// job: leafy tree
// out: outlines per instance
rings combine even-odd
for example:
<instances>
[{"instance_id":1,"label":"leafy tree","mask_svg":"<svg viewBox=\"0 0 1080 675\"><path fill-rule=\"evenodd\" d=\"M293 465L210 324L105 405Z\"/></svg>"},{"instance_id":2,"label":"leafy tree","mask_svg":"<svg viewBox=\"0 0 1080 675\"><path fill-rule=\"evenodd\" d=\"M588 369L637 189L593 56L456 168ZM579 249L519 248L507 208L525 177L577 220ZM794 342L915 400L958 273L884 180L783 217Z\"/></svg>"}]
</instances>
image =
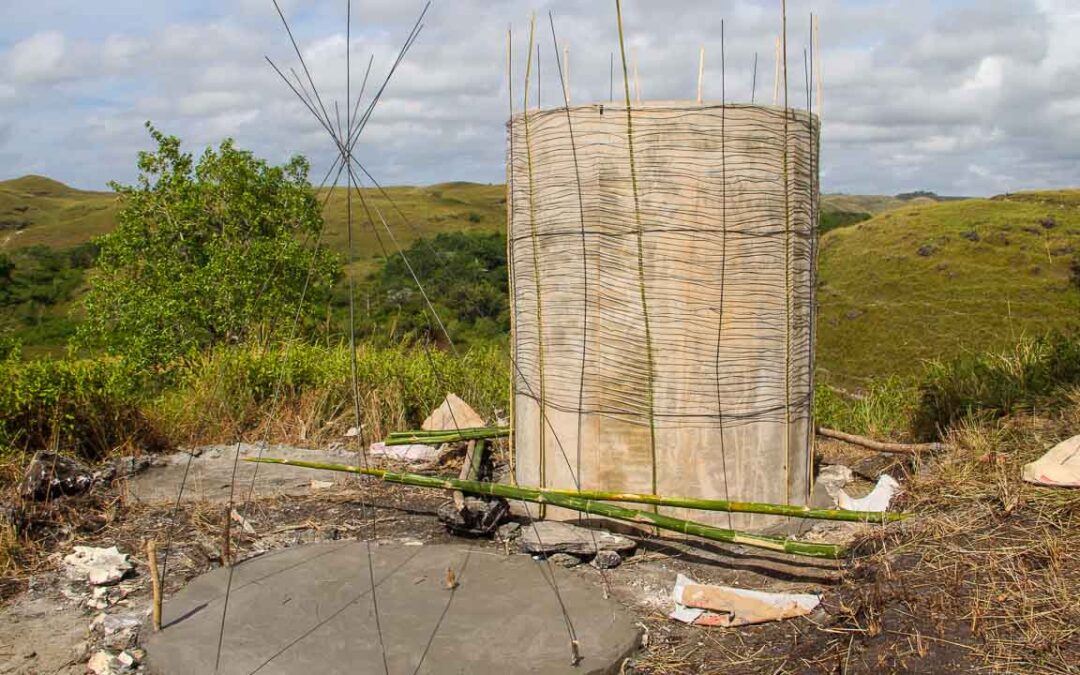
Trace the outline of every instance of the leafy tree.
<instances>
[{"instance_id":1,"label":"leafy tree","mask_svg":"<svg viewBox=\"0 0 1080 675\"><path fill-rule=\"evenodd\" d=\"M78 343L99 346L142 365L161 364L190 351L223 342L241 341L258 331L279 334L289 333L303 293L301 318L310 321L319 302L324 301L340 272L340 259L324 250L317 251L300 240L318 233L322 223L319 206L307 177L309 164L299 155L282 166L272 166L235 146L230 138L216 150L209 147L195 163L192 155L181 151L179 138L166 135L147 123L157 151L139 153L137 185L110 184L120 199L116 230L97 239L99 271L92 276L85 302L86 320L79 330Z\"/></svg>"},{"instance_id":2,"label":"leafy tree","mask_svg":"<svg viewBox=\"0 0 1080 675\"><path fill-rule=\"evenodd\" d=\"M503 337L509 330L508 283L506 261L506 239L499 233L452 232L441 233L429 240L417 240L405 253L452 338L465 343ZM446 340L431 317L420 291L400 256L395 255L386 260L381 270L374 274L365 292L371 303L370 316L372 333L385 336L389 327L395 337L410 337L441 341Z\"/></svg>"}]
</instances>

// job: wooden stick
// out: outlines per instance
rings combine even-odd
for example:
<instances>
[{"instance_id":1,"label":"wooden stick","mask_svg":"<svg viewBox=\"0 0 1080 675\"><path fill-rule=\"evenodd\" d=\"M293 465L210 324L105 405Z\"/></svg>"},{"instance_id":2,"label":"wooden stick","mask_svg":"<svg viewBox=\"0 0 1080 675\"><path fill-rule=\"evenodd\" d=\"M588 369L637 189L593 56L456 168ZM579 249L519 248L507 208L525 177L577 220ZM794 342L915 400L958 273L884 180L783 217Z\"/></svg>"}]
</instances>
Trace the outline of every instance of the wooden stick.
<instances>
[{"instance_id":1,"label":"wooden stick","mask_svg":"<svg viewBox=\"0 0 1080 675\"><path fill-rule=\"evenodd\" d=\"M922 452L937 452L945 450L946 446L941 443L916 443L912 444L876 441L868 438L822 427L817 427L816 431L819 436L835 439L881 452L899 454L906 454L913 455Z\"/></svg>"},{"instance_id":2,"label":"wooden stick","mask_svg":"<svg viewBox=\"0 0 1080 675\"><path fill-rule=\"evenodd\" d=\"M570 82L569 53L569 47L567 44L563 49L564 88L565 98L565 103L568 107L571 101Z\"/></svg>"},{"instance_id":3,"label":"wooden stick","mask_svg":"<svg viewBox=\"0 0 1080 675\"><path fill-rule=\"evenodd\" d=\"M701 45L699 53L699 64L697 86L697 104L701 105L703 101L703 77L705 58L705 47Z\"/></svg>"},{"instance_id":4,"label":"wooden stick","mask_svg":"<svg viewBox=\"0 0 1080 675\"><path fill-rule=\"evenodd\" d=\"M153 539L148 539L146 543L146 552L148 561L152 587L152 626L155 633L161 630L162 607L162 596L161 581L157 561L156 541Z\"/></svg>"}]
</instances>

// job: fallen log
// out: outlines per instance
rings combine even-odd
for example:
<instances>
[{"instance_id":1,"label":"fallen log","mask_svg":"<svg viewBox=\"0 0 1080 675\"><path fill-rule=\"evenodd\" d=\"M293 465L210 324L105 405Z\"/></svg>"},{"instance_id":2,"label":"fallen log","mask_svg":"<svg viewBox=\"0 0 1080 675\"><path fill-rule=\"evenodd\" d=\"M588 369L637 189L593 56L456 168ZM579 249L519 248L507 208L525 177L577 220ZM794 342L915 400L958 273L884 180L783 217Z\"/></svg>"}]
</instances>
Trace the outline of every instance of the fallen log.
<instances>
[{"instance_id":1,"label":"fallen log","mask_svg":"<svg viewBox=\"0 0 1080 675\"><path fill-rule=\"evenodd\" d=\"M901 443L876 441L868 438L823 427L816 427L817 435L838 440L863 447L880 452L899 454L908 454L913 455L922 452L939 452L945 450L946 446L942 443Z\"/></svg>"}]
</instances>

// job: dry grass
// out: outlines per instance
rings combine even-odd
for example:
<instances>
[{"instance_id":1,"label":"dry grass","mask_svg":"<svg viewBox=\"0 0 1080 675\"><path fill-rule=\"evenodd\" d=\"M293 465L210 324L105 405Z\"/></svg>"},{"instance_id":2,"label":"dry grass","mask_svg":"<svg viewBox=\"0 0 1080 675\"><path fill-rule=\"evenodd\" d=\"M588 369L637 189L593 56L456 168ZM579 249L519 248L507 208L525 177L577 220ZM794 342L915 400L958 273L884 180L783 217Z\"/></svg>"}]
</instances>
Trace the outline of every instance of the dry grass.
<instances>
[{"instance_id":1,"label":"dry grass","mask_svg":"<svg viewBox=\"0 0 1080 675\"><path fill-rule=\"evenodd\" d=\"M919 639L954 641L972 666L1002 672L1072 673L1080 659L1080 490L1041 487L1020 481L1022 466L1040 456L1048 447L1080 430L1080 392L1070 393L1071 405L1053 419L1017 414L999 422L965 423L952 431L948 453L925 461L908 480L904 507L922 516L876 534L862 544L862 550L876 551L858 566L872 571L873 589L903 589L902 597L865 597L859 622L869 632L885 630L882 621L891 600L901 599L932 630Z\"/></svg>"}]
</instances>

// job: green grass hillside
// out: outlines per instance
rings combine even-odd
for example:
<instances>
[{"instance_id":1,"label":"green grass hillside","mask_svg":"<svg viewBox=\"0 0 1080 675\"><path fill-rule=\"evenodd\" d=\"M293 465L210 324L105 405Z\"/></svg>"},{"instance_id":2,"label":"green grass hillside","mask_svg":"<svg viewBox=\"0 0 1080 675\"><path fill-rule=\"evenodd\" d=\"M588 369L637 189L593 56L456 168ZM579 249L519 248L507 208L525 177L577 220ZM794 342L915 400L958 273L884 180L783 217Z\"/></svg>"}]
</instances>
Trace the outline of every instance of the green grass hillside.
<instances>
[{"instance_id":1,"label":"green grass hillside","mask_svg":"<svg viewBox=\"0 0 1080 675\"><path fill-rule=\"evenodd\" d=\"M1056 191L1003 196L998 198L914 205L881 214L868 221L823 235L820 256L819 363L827 380L850 385L865 377L915 372L924 359L953 356L963 352L998 348L1015 342L1021 334L1034 334L1080 322L1080 191Z\"/></svg>"},{"instance_id":2,"label":"green grass hillside","mask_svg":"<svg viewBox=\"0 0 1080 675\"><path fill-rule=\"evenodd\" d=\"M1080 320L1080 252L1080 189L1008 194L988 200L940 201L922 195L906 199L880 196L822 195L822 212L836 215L822 241L820 268L819 362L824 380L851 385L876 376L916 371L922 360L1008 344L1019 334L1032 334ZM45 178L30 176L0 183L0 247L16 264L15 278L23 284L8 301L19 305L9 315L29 347L40 340L57 348L70 330L69 311L82 286L81 274L61 275L43 291L48 269L60 265L35 246L46 246L71 258L76 246L112 228L116 202L110 193L79 191ZM386 219L400 247L406 248L418 238L445 232L505 231L505 193L502 185L450 183L430 186L386 188L394 204L376 189L362 190L387 251L396 250L379 221L379 213ZM375 270L383 251L358 199L354 199L354 246L357 273ZM340 188L320 194L326 200L324 244L343 253L347 247L345 192Z\"/></svg>"},{"instance_id":3,"label":"green grass hillside","mask_svg":"<svg viewBox=\"0 0 1080 675\"><path fill-rule=\"evenodd\" d=\"M0 181L0 251L42 244L54 248L68 248L88 241L93 237L109 231L114 227L115 201L113 193L80 191L48 178L37 176L26 176L15 180Z\"/></svg>"},{"instance_id":4,"label":"green grass hillside","mask_svg":"<svg viewBox=\"0 0 1080 675\"><path fill-rule=\"evenodd\" d=\"M0 251L38 245L65 250L113 229L116 207L114 195L110 192L81 191L41 176L27 176L0 182ZM379 189L361 189L381 236L385 234L376 213L381 211L403 248L419 236L428 236L447 231L505 231L505 186L458 182L420 187L387 187L384 195ZM822 196L821 207L824 214L875 214L917 203L934 203L929 199L921 197L909 202L890 196L833 194ZM346 251L347 241L345 189L321 190L320 199L327 200L324 215L326 219L325 243L338 250ZM359 200L354 200L354 246L359 260L381 256L381 249ZM393 245L383 236L387 249L393 251ZM404 224L398 210L406 216Z\"/></svg>"}]
</instances>

